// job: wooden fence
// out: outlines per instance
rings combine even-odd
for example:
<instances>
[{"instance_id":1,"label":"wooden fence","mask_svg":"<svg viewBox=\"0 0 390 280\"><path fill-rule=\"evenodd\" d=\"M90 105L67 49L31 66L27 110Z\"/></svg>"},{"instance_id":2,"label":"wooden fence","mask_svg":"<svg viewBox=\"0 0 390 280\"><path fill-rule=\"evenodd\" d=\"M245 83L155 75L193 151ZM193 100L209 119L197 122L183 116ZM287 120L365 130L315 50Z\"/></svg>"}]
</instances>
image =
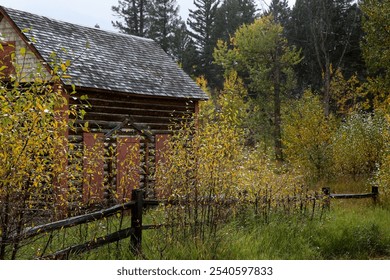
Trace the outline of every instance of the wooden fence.
<instances>
[{"instance_id":1,"label":"wooden fence","mask_svg":"<svg viewBox=\"0 0 390 280\"><path fill-rule=\"evenodd\" d=\"M379 192L379 188L376 186L372 186L372 188L371 193L353 194L339 194L331 193L331 189L329 187L323 188L322 189L323 194L325 199L324 202L325 205L328 209L330 206L331 199L357 199L372 198L374 204L376 204L378 200Z\"/></svg>"},{"instance_id":2,"label":"wooden fence","mask_svg":"<svg viewBox=\"0 0 390 280\"><path fill-rule=\"evenodd\" d=\"M39 235L53 232L57 230L61 230L104 219L110 217L127 210L131 212L131 226L103 237L96 238L83 244L75 245L48 255L41 255L38 259L68 259L70 254L77 254L86 252L110 243L116 242L126 238L130 237L131 243L130 248L134 254L139 254L141 251L142 235L142 229L152 228L152 226L143 226L142 221L143 207L149 205L157 205L160 203L155 200L144 200L144 190L137 189L132 192L132 200L129 202L91 213L73 217L46 224L33 227L26 230L19 235L2 241L7 244L13 244L30 239Z\"/></svg>"},{"instance_id":3,"label":"wooden fence","mask_svg":"<svg viewBox=\"0 0 390 280\"><path fill-rule=\"evenodd\" d=\"M131 223L130 227L118 231L102 237L96 238L85 243L72 246L51 254L38 256L38 259L68 259L71 254L80 254L92 250L110 243L116 242L130 237L130 249L134 255L138 255L142 253L142 234L143 230L154 229L167 225L143 225L143 211L145 207L152 206L156 206L163 203L167 203L167 201L151 200L144 199L145 194L144 190L136 189L132 191L132 199L130 202L114 206L110 208L87 214L69 218L51 223L30 228L18 236L10 238L6 241L9 244L23 240L29 239L41 234L49 233L54 231L89 223L110 217L126 210L131 212ZM378 187L372 187L372 192L363 194L332 194L329 188L322 188L323 194L322 199L324 202L324 207L329 208L331 199L351 199L372 198L375 204L379 196Z\"/></svg>"}]
</instances>

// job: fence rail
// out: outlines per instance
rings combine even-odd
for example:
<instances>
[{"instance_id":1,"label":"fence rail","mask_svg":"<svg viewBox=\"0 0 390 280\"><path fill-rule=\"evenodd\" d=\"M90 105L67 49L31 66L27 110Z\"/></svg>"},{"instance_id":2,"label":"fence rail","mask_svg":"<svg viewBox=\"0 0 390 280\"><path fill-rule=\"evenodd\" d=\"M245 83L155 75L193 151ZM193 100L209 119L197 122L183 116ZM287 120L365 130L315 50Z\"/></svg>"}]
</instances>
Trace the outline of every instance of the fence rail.
<instances>
[{"instance_id":1,"label":"fence rail","mask_svg":"<svg viewBox=\"0 0 390 280\"><path fill-rule=\"evenodd\" d=\"M330 199L359 199L372 198L372 199L375 205L376 204L378 200L379 192L379 188L376 186L372 186L372 188L371 193L353 194L341 194L331 193L331 189L329 187L323 188L322 189L323 195L327 198L325 202L326 206L329 207L330 205Z\"/></svg>"},{"instance_id":2,"label":"fence rail","mask_svg":"<svg viewBox=\"0 0 390 280\"><path fill-rule=\"evenodd\" d=\"M131 209L135 205L136 201L131 201L124 204L118 205L105 209L91 213L73 217L67 219L61 220L47 224L41 225L34 227L28 229L19 235L12 237L7 241L12 241L31 238L40 234L46 233L61 229L68 228L79 225L91 222L112 216L121 211Z\"/></svg>"},{"instance_id":3,"label":"fence rail","mask_svg":"<svg viewBox=\"0 0 390 280\"><path fill-rule=\"evenodd\" d=\"M89 251L110 243L116 242L126 238L131 237L131 241L133 253L138 254L140 251L140 245L142 241L142 210L143 206L148 204L148 202L143 200L144 190L133 190L133 200L129 202L98 211L65 219L50 223L29 228L17 236L13 236L2 242L8 244L14 244L22 240L26 240L42 234L49 233L62 229L68 228L104 219L112 216L116 214L127 210L131 210L131 227L129 228L123 229L105 236L94 239L83 244L75 245L48 255L38 257L38 259L66 259L71 253L81 253ZM151 201L150 205L156 205L157 201Z\"/></svg>"}]
</instances>

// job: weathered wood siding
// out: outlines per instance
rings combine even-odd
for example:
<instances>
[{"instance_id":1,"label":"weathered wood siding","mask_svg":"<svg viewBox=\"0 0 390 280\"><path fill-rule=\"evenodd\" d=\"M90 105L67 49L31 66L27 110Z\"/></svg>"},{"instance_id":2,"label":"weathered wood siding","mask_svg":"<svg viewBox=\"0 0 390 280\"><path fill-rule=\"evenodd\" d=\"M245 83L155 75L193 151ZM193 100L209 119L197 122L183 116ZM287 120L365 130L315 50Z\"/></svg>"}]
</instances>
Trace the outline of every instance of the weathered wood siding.
<instances>
[{"instance_id":1,"label":"weathered wood siding","mask_svg":"<svg viewBox=\"0 0 390 280\"><path fill-rule=\"evenodd\" d=\"M22 77L26 77L24 81L28 82L28 78L30 73L36 73L37 69L40 69L40 62L36 56L30 49L26 43L22 40L20 36L6 19L2 18L0 21L0 38L1 42L15 42L15 63L21 67L22 67ZM26 53L24 56L20 53L22 48L26 49ZM41 74L47 75L50 73L45 72Z\"/></svg>"},{"instance_id":2,"label":"weathered wood siding","mask_svg":"<svg viewBox=\"0 0 390 280\"><path fill-rule=\"evenodd\" d=\"M139 163L139 175L138 177L133 174L128 175L134 178L139 178L139 187L147 190L148 197L152 197L156 195L154 188L154 174L156 158L156 142L157 140L156 135L161 135L170 134L175 125L190 119L196 111L198 101L183 99L178 99L155 97L143 97L126 94L117 94L110 92L95 92L80 91L70 97L70 106L77 106L80 108L88 104L84 110L87 112L83 120L77 121L76 125L88 122L90 133L97 133L110 136L104 137L104 180L105 202L118 202L119 197L114 195L124 192L122 186L117 188L118 184L118 173L122 172L123 167L118 166L118 139L125 136L130 137L139 137L139 157L135 157ZM78 128L74 131L69 131L70 142L74 144L77 150L83 150L83 132L81 128ZM80 180L76 185L82 186L82 176L80 176ZM83 102L81 96L87 96L87 100ZM129 186L129 188L134 188L134 186Z\"/></svg>"}]
</instances>

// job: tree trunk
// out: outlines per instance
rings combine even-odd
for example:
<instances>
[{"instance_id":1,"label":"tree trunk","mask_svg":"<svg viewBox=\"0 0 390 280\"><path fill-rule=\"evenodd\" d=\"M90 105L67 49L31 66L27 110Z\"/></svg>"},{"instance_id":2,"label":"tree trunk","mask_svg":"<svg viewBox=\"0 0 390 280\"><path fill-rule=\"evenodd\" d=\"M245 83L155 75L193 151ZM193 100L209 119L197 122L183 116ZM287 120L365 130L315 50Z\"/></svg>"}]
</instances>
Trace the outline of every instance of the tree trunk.
<instances>
[{"instance_id":1,"label":"tree trunk","mask_svg":"<svg viewBox=\"0 0 390 280\"><path fill-rule=\"evenodd\" d=\"M330 113L330 109L331 89L331 66L328 58L327 57L326 61L324 77L324 90L323 95L324 113L327 118L328 117Z\"/></svg>"},{"instance_id":2,"label":"tree trunk","mask_svg":"<svg viewBox=\"0 0 390 280\"><path fill-rule=\"evenodd\" d=\"M139 22L140 35L142 38L145 34L144 33L144 22L145 20L144 15L145 1L143 0L141 0L140 5L140 12L139 19L140 17Z\"/></svg>"},{"instance_id":3,"label":"tree trunk","mask_svg":"<svg viewBox=\"0 0 390 280\"><path fill-rule=\"evenodd\" d=\"M133 22L133 26L131 32L133 32L135 34L139 35L138 20L138 16L136 2L137 1L133 0L132 3Z\"/></svg>"},{"instance_id":4,"label":"tree trunk","mask_svg":"<svg viewBox=\"0 0 390 280\"><path fill-rule=\"evenodd\" d=\"M277 58L274 76L274 141L275 155L276 159L278 162L282 162L283 160L282 142L281 131L281 107L280 90L281 92L280 85L280 68L278 60L279 59L279 55L277 53Z\"/></svg>"},{"instance_id":5,"label":"tree trunk","mask_svg":"<svg viewBox=\"0 0 390 280\"><path fill-rule=\"evenodd\" d=\"M3 201L4 204L2 208L1 206L3 212L0 217L1 221L0 227L2 232L1 236L0 247L0 260L4 260L5 259L6 251L6 243L8 238L9 222L9 196L10 195L6 194Z\"/></svg>"}]
</instances>

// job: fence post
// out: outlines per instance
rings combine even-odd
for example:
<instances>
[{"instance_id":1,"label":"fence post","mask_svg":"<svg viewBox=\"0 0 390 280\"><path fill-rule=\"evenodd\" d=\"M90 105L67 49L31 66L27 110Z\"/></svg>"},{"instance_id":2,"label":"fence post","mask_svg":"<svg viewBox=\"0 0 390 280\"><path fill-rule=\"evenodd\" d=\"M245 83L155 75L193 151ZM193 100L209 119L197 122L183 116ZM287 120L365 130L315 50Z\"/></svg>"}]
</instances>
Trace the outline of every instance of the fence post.
<instances>
[{"instance_id":1,"label":"fence post","mask_svg":"<svg viewBox=\"0 0 390 280\"><path fill-rule=\"evenodd\" d=\"M372 194L374 205L376 205L378 201L379 190L378 186L372 186Z\"/></svg>"},{"instance_id":2,"label":"fence post","mask_svg":"<svg viewBox=\"0 0 390 280\"><path fill-rule=\"evenodd\" d=\"M324 208L326 209L330 209L330 189L329 187L326 187L322 188L322 190L324 197L324 201L323 199L324 204Z\"/></svg>"},{"instance_id":3,"label":"fence post","mask_svg":"<svg viewBox=\"0 0 390 280\"><path fill-rule=\"evenodd\" d=\"M138 255L141 254L142 248L142 219L144 199L144 191L140 189L136 189L132 190L132 200L136 202L131 211L131 228L133 229L133 233L131 236L131 250L134 255Z\"/></svg>"}]
</instances>

